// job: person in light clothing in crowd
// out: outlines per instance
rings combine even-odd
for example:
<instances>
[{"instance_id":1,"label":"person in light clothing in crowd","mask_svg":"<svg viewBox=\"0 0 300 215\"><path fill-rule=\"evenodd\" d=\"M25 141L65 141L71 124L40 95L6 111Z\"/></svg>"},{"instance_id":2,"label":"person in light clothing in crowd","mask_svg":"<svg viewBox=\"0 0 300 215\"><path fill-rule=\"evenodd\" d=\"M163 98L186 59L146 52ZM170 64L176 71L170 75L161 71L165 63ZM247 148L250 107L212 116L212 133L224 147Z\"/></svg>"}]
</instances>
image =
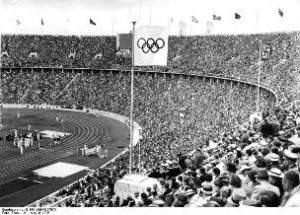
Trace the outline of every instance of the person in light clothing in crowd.
<instances>
[{"instance_id":1,"label":"person in light clothing in crowd","mask_svg":"<svg viewBox=\"0 0 300 215\"><path fill-rule=\"evenodd\" d=\"M288 150L284 150L283 156L284 158L284 163L283 168L285 171L288 170L293 170L298 171L298 168L296 164L297 160L297 156L295 154Z\"/></svg>"},{"instance_id":2,"label":"person in light clothing in crowd","mask_svg":"<svg viewBox=\"0 0 300 215\"><path fill-rule=\"evenodd\" d=\"M228 198L227 203L225 206L226 207L238 207L240 206L240 202L244 199L246 198L246 192L241 188L237 188L232 191L232 195Z\"/></svg>"},{"instance_id":3,"label":"person in light clothing in crowd","mask_svg":"<svg viewBox=\"0 0 300 215\"><path fill-rule=\"evenodd\" d=\"M273 168L268 172L269 176L269 180L270 184L274 185L274 186L278 187L278 188L280 192L279 201L282 197L284 192L283 184L282 183L283 173L279 170L281 169L275 168Z\"/></svg>"},{"instance_id":4,"label":"person in light clothing in crowd","mask_svg":"<svg viewBox=\"0 0 300 215\"><path fill-rule=\"evenodd\" d=\"M200 189L200 193L198 194L196 194L191 198L190 203L186 206L189 207L200 207L207 203L209 203L208 202L212 196L213 192L213 187L211 183L207 182L203 182L202 185L202 187Z\"/></svg>"}]
</instances>

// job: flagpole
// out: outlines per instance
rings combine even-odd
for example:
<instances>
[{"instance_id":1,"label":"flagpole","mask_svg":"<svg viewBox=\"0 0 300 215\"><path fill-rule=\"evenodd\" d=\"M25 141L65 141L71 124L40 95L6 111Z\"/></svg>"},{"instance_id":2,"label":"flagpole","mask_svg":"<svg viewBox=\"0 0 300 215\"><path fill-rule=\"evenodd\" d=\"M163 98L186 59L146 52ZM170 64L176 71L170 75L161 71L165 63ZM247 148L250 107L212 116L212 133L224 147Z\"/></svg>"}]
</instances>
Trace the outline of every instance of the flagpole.
<instances>
[{"instance_id":1,"label":"flagpole","mask_svg":"<svg viewBox=\"0 0 300 215\"><path fill-rule=\"evenodd\" d=\"M258 22L259 18L259 13L260 12L256 11L256 25L255 23L256 28L254 32L259 32Z\"/></svg>"},{"instance_id":2,"label":"flagpole","mask_svg":"<svg viewBox=\"0 0 300 215\"><path fill-rule=\"evenodd\" d=\"M152 23L152 0L150 0L150 26Z\"/></svg>"},{"instance_id":3,"label":"flagpole","mask_svg":"<svg viewBox=\"0 0 300 215\"><path fill-rule=\"evenodd\" d=\"M130 159L129 168L129 173L131 176L132 166L132 151L133 133L133 111L134 103L133 105L134 99L134 64L134 43L135 27L136 21L133 21L132 24L133 24L132 33L132 60L131 77L131 101L130 118L130 156L129 161Z\"/></svg>"},{"instance_id":4,"label":"flagpole","mask_svg":"<svg viewBox=\"0 0 300 215\"><path fill-rule=\"evenodd\" d=\"M139 9L139 19L141 22L141 0L140 0L139 4L140 2Z\"/></svg>"},{"instance_id":5,"label":"flagpole","mask_svg":"<svg viewBox=\"0 0 300 215\"><path fill-rule=\"evenodd\" d=\"M259 108L260 92L260 79L262 67L262 57L261 59L262 55L261 57L262 53L261 54L262 50L262 40L260 40L259 55L259 65L258 76L258 80L257 95L257 101L256 108L256 112L259 112Z\"/></svg>"},{"instance_id":6,"label":"flagpole","mask_svg":"<svg viewBox=\"0 0 300 215\"><path fill-rule=\"evenodd\" d=\"M282 18L280 14L278 13L280 12L278 12L276 20L276 27L277 31L281 31L282 30L281 27L281 20Z\"/></svg>"},{"instance_id":7,"label":"flagpole","mask_svg":"<svg viewBox=\"0 0 300 215\"><path fill-rule=\"evenodd\" d=\"M237 24L237 20L235 16L234 18L234 34L237 34L237 25L236 27Z\"/></svg>"},{"instance_id":8,"label":"flagpole","mask_svg":"<svg viewBox=\"0 0 300 215\"><path fill-rule=\"evenodd\" d=\"M67 19L66 26L66 35L68 35L68 29L69 25L68 27L69 23L69 19Z\"/></svg>"},{"instance_id":9,"label":"flagpole","mask_svg":"<svg viewBox=\"0 0 300 215\"><path fill-rule=\"evenodd\" d=\"M131 8L129 8L128 10L129 14L128 12L129 23L131 20Z\"/></svg>"},{"instance_id":10,"label":"flagpole","mask_svg":"<svg viewBox=\"0 0 300 215\"><path fill-rule=\"evenodd\" d=\"M170 35L170 18L169 16L168 23L169 33Z\"/></svg>"},{"instance_id":11,"label":"flagpole","mask_svg":"<svg viewBox=\"0 0 300 215\"><path fill-rule=\"evenodd\" d=\"M114 35L114 21L116 20L112 20L112 35Z\"/></svg>"}]
</instances>

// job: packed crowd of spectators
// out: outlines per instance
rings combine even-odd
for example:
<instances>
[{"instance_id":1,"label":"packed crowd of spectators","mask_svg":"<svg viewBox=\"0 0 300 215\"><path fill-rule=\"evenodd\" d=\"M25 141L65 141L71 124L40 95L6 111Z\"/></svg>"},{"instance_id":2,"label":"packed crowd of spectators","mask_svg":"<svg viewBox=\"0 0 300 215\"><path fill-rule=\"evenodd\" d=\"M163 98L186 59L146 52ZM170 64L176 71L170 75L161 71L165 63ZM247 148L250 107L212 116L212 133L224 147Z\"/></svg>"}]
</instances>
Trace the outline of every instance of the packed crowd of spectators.
<instances>
[{"instance_id":1,"label":"packed crowd of spectators","mask_svg":"<svg viewBox=\"0 0 300 215\"><path fill-rule=\"evenodd\" d=\"M185 133L194 135L203 128L210 130L221 131L231 126L239 125L248 116L255 111L256 97L256 88L240 86L233 82L233 84L204 81L194 76L190 79L167 75L167 76L144 73L139 73L135 78L135 99L134 118L143 129L143 137L146 139L164 133L172 132L179 134ZM104 71L96 72L76 70L34 70L29 69L15 70L3 69L1 74L2 86L2 98L4 103L48 104L59 105L70 108L74 107L79 108L92 108L117 113L129 117L130 111L130 73L126 72L114 72ZM261 93L261 108L272 103L272 98L267 98L269 94Z\"/></svg>"},{"instance_id":2,"label":"packed crowd of spectators","mask_svg":"<svg viewBox=\"0 0 300 215\"><path fill-rule=\"evenodd\" d=\"M205 207L300 207L299 159L300 145L300 108L294 106L284 109L277 106L273 111L264 111L262 116L257 116L248 120L240 126L234 127L224 132L211 131L215 138L203 143L201 138L195 143L183 133L177 136L172 133L165 133L150 140L142 140L142 163L140 171L137 160L138 150L134 149L135 159L133 173L141 173L150 177L156 178L158 182L148 187L146 191L141 193L137 192L130 194L127 198L123 199L114 194L114 183L128 173L128 154L123 155L103 169L98 169L83 179L60 191L57 196L71 196L63 206L78 207Z\"/></svg>"},{"instance_id":3,"label":"packed crowd of spectators","mask_svg":"<svg viewBox=\"0 0 300 215\"><path fill-rule=\"evenodd\" d=\"M299 49L300 41L299 32L283 32L281 33L258 34L248 35L221 35L199 36L184 37L172 36L169 37L168 68L153 67L141 68L139 69L156 70L160 70L167 72L194 73L238 79L257 83L259 70L259 53L260 41L270 43L272 48L272 53L267 61L262 61L260 83L276 91L284 100L279 100L286 105L294 99L299 99L299 93L295 94L294 90L298 85L300 56ZM44 67L91 68L116 68L129 69L131 62L130 56L123 57L120 51L116 50L116 37L54 36L48 35L44 36L34 35L3 35L1 40L2 52L2 62L3 66L14 67Z\"/></svg>"},{"instance_id":4,"label":"packed crowd of spectators","mask_svg":"<svg viewBox=\"0 0 300 215\"><path fill-rule=\"evenodd\" d=\"M133 148L133 172L144 174L158 179L159 183L147 189L147 193L133 193L126 200L114 195L114 183L128 173L129 154L125 153L103 169L98 169L73 185L60 191L58 196L71 196L64 206L102 206L113 207L150 206L198 207L280 206L299 206L299 173L297 161L300 115L299 106L288 106L298 96L296 87L299 78L296 73L298 69L297 53L290 52L299 40L293 33L241 36L178 37L170 37L169 68L171 72L193 73L234 78L253 82L257 82L259 40L272 40L274 44L274 58L262 63L261 82L279 92L281 105L274 108L274 100L262 91L260 102L262 115L248 121L256 106L256 88L233 84L203 81L192 76L188 78L168 75L164 76L150 73L138 73L135 78L135 97L134 120L143 128L141 146L142 166L138 165L138 150ZM130 76L128 72L115 71L107 72L49 69L9 69L1 68L1 102L8 103L53 104L71 108L78 107L94 108L129 116L130 104ZM89 38L81 37L25 36L4 36L2 42L2 56L4 66L13 67L39 66L54 67L96 67L105 68L121 62L115 53L115 39L111 37L99 37ZM31 53L36 53L38 57L27 57ZM282 50L282 44L286 44Z\"/></svg>"}]
</instances>

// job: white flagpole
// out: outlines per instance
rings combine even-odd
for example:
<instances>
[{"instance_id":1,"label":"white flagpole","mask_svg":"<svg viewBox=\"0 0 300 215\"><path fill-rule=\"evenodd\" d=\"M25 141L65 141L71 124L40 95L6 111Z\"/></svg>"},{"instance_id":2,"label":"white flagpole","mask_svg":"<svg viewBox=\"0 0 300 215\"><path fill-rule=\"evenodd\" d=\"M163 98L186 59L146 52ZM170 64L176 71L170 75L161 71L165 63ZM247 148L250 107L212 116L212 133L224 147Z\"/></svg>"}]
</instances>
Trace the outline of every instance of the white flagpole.
<instances>
[{"instance_id":1,"label":"white flagpole","mask_svg":"<svg viewBox=\"0 0 300 215\"><path fill-rule=\"evenodd\" d=\"M233 29L234 34L237 34L237 19L235 17L235 13L234 15L234 31Z\"/></svg>"},{"instance_id":2,"label":"white flagpole","mask_svg":"<svg viewBox=\"0 0 300 215\"><path fill-rule=\"evenodd\" d=\"M41 26L41 35L43 35L43 29L44 21L42 17L40 21L41 23L40 22Z\"/></svg>"},{"instance_id":3,"label":"white flagpole","mask_svg":"<svg viewBox=\"0 0 300 215\"><path fill-rule=\"evenodd\" d=\"M131 20L131 8L129 8L128 10L129 14L128 12L129 23Z\"/></svg>"},{"instance_id":4,"label":"white flagpole","mask_svg":"<svg viewBox=\"0 0 300 215\"><path fill-rule=\"evenodd\" d=\"M139 9L139 19L141 23L141 0L140 0L139 4L140 2Z\"/></svg>"},{"instance_id":5,"label":"white flagpole","mask_svg":"<svg viewBox=\"0 0 300 215\"><path fill-rule=\"evenodd\" d=\"M255 26L256 28L254 32L259 32L259 11L256 11L256 21Z\"/></svg>"},{"instance_id":6,"label":"white flagpole","mask_svg":"<svg viewBox=\"0 0 300 215\"><path fill-rule=\"evenodd\" d=\"M68 27L69 23L69 19L67 19L66 24L66 35L68 35L68 29L69 25Z\"/></svg>"},{"instance_id":7,"label":"white flagpole","mask_svg":"<svg viewBox=\"0 0 300 215\"><path fill-rule=\"evenodd\" d=\"M19 34L19 21L18 18L16 22L17 22L16 30L16 34Z\"/></svg>"},{"instance_id":8,"label":"white flagpole","mask_svg":"<svg viewBox=\"0 0 300 215\"><path fill-rule=\"evenodd\" d=\"M152 0L150 0L150 26L152 23Z\"/></svg>"},{"instance_id":9,"label":"white flagpole","mask_svg":"<svg viewBox=\"0 0 300 215\"><path fill-rule=\"evenodd\" d=\"M129 173L131 176L132 166L132 154L133 130L133 116L134 98L134 63L134 43L135 27L136 21L133 21L132 24L133 24L132 35L132 61L131 78L131 101L130 118L130 156L129 161L130 159L129 168Z\"/></svg>"},{"instance_id":10,"label":"white flagpole","mask_svg":"<svg viewBox=\"0 0 300 215\"><path fill-rule=\"evenodd\" d=\"M256 112L259 112L259 108L260 92L260 79L262 67L262 57L261 59L262 55L262 40L260 40L259 56L259 64L258 77L258 81L257 96L257 101L256 108Z\"/></svg>"}]
</instances>

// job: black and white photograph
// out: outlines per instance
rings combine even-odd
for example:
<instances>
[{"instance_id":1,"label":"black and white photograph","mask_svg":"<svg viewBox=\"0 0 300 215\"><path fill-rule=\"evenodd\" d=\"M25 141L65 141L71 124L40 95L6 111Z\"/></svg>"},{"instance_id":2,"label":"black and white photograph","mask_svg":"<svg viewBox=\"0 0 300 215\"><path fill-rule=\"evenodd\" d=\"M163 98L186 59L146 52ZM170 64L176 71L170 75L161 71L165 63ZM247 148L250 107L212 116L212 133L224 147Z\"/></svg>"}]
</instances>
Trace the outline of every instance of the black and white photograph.
<instances>
[{"instance_id":1,"label":"black and white photograph","mask_svg":"<svg viewBox=\"0 0 300 215\"><path fill-rule=\"evenodd\" d=\"M174 214L193 213L253 214L253 210L263 214L267 210L256 207L279 207L282 212L292 207L300 207L300 0L0 0L0 214L26 215L53 214L136 214L171 213L160 207L171 207ZM232 213L227 213L234 207L239 207Z\"/></svg>"}]
</instances>

